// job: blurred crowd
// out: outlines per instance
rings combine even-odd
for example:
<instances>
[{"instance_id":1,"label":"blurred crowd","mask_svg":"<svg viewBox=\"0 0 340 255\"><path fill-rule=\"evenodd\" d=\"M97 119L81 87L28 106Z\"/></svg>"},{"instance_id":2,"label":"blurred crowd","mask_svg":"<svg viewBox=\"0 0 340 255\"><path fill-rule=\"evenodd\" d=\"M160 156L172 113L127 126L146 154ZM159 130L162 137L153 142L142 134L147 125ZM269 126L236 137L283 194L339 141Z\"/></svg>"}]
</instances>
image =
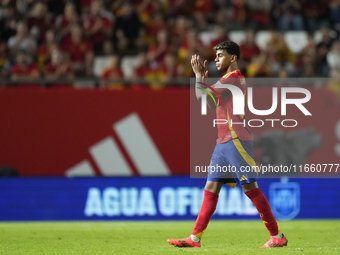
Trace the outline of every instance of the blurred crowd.
<instances>
[{"instance_id":1,"label":"blurred crowd","mask_svg":"<svg viewBox=\"0 0 340 255\"><path fill-rule=\"evenodd\" d=\"M211 48L224 40L231 40L231 31L244 31L244 37L240 43L242 53L239 62L239 67L246 77L340 77L340 45L339 41L340 21L340 0L130 0L0 0L0 80L14 83L35 81L41 78L52 81L63 80L66 84L78 79L99 80L101 85L119 89L129 86L140 87L144 84L157 88L174 85L188 85L188 78L193 76L190 64L191 54L197 54L209 61L209 74L218 77L214 62L214 52ZM291 49L285 39L285 33L290 31L302 31L307 34L307 41L298 52ZM270 31L264 46L260 47L255 39L259 31ZM320 36L315 40L317 31ZM209 38L204 37L208 32Z\"/></svg>"}]
</instances>

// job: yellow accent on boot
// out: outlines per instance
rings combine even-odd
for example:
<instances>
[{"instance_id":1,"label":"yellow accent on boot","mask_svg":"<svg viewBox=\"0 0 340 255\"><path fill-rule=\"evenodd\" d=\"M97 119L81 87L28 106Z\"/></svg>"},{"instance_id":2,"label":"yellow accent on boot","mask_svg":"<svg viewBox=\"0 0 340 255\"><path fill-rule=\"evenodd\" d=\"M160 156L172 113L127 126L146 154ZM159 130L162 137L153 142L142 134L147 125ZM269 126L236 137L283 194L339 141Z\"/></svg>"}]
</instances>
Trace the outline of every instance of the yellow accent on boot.
<instances>
[{"instance_id":1,"label":"yellow accent on boot","mask_svg":"<svg viewBox=\"0 0 340 255\"><path fill-rule=\"evenodd\" d=\"M195 235L197 237L200 239L202 239L202 236L205 230L203 230L203 231Z\"/></svg>"}]
</instances>

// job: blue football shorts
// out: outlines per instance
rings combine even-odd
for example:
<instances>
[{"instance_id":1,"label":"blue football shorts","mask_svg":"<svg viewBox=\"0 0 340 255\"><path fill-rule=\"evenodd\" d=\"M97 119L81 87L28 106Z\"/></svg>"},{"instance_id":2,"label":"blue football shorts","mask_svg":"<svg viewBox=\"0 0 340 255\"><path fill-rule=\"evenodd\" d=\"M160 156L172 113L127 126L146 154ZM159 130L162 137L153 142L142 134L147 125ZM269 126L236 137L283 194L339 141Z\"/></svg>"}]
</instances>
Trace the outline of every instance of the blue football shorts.
<instances>
[{"instance_id":1,"label":"blue football shorts","mask_svg":"<svg viewBox=\"0 0 340 255\"><path fill-rule=\"evenodd\" d=\"M256 170L256 164L254 160L253 151L253 141L242 141L237 138L221 144L217 143L214 150L209 168L208 176L207 180L212 181L222 182L226 184L231 187L235 187L237 183L242 184L255 182L258 178L258 174Z\"/></svg>"}]
</instances>

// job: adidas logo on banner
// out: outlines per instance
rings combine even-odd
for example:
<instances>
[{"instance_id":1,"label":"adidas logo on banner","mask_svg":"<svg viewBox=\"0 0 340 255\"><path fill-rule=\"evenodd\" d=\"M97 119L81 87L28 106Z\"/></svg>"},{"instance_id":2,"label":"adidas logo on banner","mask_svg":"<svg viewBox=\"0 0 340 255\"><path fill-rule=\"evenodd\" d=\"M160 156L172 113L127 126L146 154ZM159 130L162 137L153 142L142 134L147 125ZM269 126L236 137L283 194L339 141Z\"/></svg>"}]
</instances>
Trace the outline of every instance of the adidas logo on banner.
<instances>
[{"instance_id":1,"label":"adidas logo on banner","mask_svg":"<svg viewBox=\"0 0 340 255\"><path fill-rule=\"evenodd\" d=\"M143 176L152 175L170 175L171 173L167 165L137 113L132 113L123 119L113 124L113 128L133 162L139 174ZM103 176L129 176L133 175L133 172L113 137L109 136L89 148L89 152L101 172ZM65 175L69 177L78 176L95 176L95 172L88 160L84 160L71 168L65 171Z\"/></svg>"}]
</instances>

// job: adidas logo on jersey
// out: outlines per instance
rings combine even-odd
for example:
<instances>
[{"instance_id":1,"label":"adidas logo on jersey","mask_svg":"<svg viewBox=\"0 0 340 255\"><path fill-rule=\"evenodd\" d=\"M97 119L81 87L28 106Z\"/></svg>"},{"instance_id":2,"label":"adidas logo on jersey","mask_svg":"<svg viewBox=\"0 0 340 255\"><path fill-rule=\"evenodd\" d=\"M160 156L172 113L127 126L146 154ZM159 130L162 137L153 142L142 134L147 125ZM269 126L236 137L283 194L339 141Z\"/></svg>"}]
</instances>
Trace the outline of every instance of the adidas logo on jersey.
<instances>
[{"instance_id":1,"label":"adidas logo on jersey","mask_svg":"<svg viewBox=\"0 0 340 255\"><path fill-rule=\"evenodd\" d=\"M240 181L244 181L248 179L243 175L242 176L240 179Z\"/></svg>"}]
</instances>

